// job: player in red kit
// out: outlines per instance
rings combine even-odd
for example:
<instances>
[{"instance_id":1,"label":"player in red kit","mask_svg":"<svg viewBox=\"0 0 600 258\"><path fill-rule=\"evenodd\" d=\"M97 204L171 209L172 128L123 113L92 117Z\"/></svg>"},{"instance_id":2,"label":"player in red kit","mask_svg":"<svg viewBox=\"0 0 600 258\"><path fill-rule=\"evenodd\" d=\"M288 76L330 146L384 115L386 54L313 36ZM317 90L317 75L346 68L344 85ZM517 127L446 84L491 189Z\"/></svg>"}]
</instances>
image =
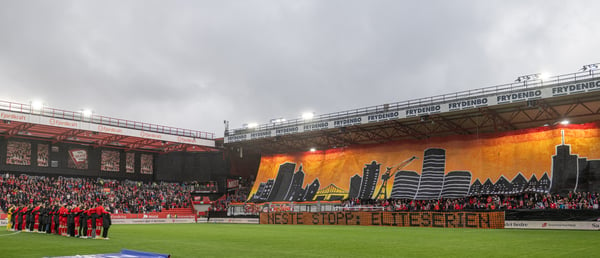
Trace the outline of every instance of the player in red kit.
<instances>
[{"instance_id":1,"label":"player in red kit","mask_svg":"<svg viewBox=\"0 0 600 258\"><path fill-rule=\"evenodd\" d=\"M87 237L95 237L95 224L96 226L95 219L95 208L92 207L87 210L88 219L87 224L88 224Z\"/></svg>"},{"instance_id":2,"label":"player in red kit","mask_svg":"<svg viewBox=\"0 0 600 258\"><path fill-rule=\"evenodd\" d=\"M79 237L83 238L87 238L88 230L88 221L87 208L84 204L80 210L80 220Z\"/></svg>"},{"instance_id":3,"label":"player in red kit","mask_svg":"<svg viewBox=\"0 0 600 258\"><path fill-rule=\"evenodd\" d=\"M80 210L79 206L75 205L71 212L74 217L74 231L76 236L77 234L77 237L80 237L81 233L80 226L80 218L81 208Z\"/></svg>"},{"instance_id":4,"label":"player in red kit","mask_svg":"<svg viewBox=\"0 0 600 258\"><path fill-rule=\"evenodd\" d=\"M19 230L20 231L25 230L26 228L26 217L27 211L28 209L26 205L21 209L21 215L20 213L21 219L21 224Z\"/></svg>"},{"instance_id":5,"label":"player in red kit","mask_svg":"<svg viewBox=\"0 0 600 258\"><path fill-rule=\"evenodd\" d=\"M41 206L39 205L35 207L32 212L33 220L33 227L29 229L32 231L38 231L39 233L40 217L40 212Z\"/></svg>"},{"instance_id":6,"label":"player in red kit","mask_svg":"<svg viewBox=\"0 0 600 258\"><path fill-rule=\"evenodd\" d=\"M67 210L68 210L64 205L59 208L59 233L57 234L65 236L66 234L67 214Z\"/></svg>"}]
</instances>

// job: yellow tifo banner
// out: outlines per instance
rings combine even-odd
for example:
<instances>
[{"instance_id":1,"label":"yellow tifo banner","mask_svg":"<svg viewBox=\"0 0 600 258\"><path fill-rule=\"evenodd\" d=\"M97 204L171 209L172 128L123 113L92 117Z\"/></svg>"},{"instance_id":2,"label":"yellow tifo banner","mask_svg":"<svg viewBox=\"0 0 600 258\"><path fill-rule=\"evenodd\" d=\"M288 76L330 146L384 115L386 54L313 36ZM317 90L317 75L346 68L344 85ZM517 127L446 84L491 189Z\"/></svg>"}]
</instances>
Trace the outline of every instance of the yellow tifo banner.
<instances>
[{"instance_id":1,"label":"yellow tifo banner","mask_svg":"<svg viewBox=\"0 0 600 258\"><path fill-rule=\"evenodd\" d=\"M428 227L451 228L475 228L502 229L505 225L505 212L497 211L492 212L272 212L260 214L260 224L275 224L286 225L290 224L305 225L359 225L382 226L411 227Z\"/></svg>"},{"instance_id":2,"label":"yellow tifo banner","mask_svg":"<svg viewBox=\"0 0 600 258\"><path fill-rule=\"evenodd\" d=\"M566 126L546 126L525 130L477 135L460 135L419 140L406 140L381 144L355 145L318 151L267 155L262 157L254 185L247 201L258 202L274 202L337 201L347 199L411 199L422 200L463 198L467 196L487 194L517 194L528 191L557 193L571 191L575 188L585 191L596 191L596 178L600 178L600 170L596 164L600 159L600 122L579 125L573 124ZM589 171L579 175L580 167L589 167Z\"/></svg>"}]
</instances>

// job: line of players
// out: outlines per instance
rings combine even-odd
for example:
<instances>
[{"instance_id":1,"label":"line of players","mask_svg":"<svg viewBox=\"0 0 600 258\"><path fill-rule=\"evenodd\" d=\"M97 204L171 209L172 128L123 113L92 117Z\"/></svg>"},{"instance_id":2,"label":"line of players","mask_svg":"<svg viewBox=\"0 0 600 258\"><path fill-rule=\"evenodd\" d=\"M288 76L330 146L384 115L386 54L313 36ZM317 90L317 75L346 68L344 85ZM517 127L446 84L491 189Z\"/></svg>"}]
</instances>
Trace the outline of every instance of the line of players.
<instances>
[{"instance_id":1,"label":"line of players","mask_svg":"<svg viewBox=\"0 0 600 258\"><path fill-rule=\"evenodd\" d=\"M22 231L44 233L61 235L70 237L91 238L100 238L100 230L102 229L102 238L107 239L108 230L112 222L109 213L100 205L95 207L91 207L72 205L65 205L61 206L57 205L46 207L42 202L36 206L31 205L16 207L9 207L7 215L8 222L7 229L14 231Z\"/></svg>"}]
</instances>

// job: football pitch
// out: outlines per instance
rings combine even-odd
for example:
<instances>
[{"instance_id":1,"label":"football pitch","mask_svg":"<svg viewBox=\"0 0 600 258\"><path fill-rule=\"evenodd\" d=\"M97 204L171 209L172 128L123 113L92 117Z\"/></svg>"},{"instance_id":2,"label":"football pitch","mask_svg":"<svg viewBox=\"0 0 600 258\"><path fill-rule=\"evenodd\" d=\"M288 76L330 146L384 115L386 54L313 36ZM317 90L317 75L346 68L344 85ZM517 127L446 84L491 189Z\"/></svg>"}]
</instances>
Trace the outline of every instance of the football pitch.
<instances>
[{"instance_id":1,"label":"football pitch","mask_svg":"<svg viewBox=\"0 0 600 258\"><path fill-rule=\"evenodd\" d=\"M113 225L109 232L110 240L69 238L60 236L23 232L17 233L0 229L0 257L27 257L68 256L104 253L118 253L121 249L125 249L170 254L174 257L596 257L600 256L600 232L595 231L480 229L401 228L396 227L350 226L267 225L230 224L155 224L151 225Z\"/></svg>"}]
</instances>

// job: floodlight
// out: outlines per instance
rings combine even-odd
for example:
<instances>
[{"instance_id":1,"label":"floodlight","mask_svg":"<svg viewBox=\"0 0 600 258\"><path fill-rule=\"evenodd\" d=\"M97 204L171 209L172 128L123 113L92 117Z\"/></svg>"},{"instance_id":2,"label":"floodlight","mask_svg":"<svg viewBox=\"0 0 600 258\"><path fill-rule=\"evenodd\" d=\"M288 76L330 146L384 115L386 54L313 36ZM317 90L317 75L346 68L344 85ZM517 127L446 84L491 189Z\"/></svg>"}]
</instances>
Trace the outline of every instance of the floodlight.
<instances>
[{"instance_id":1,"label":"floodlight","mask_svg":"<svg viewBox=\"0 0 600 258\"><path fill-rule=\"evenodd\" d=\"M270 120L270 121L272 124L281 123L285 122L286 120L286 119L281 117L279 118L275 118Z\"/></svg>"},{"instance_id":2,"label":"floodlight","mask_svg":"<svg viewBox=\"0 0 600 258\"><path fill-rule=\"evenodd\" d=\"M570 122L569 121L565 119L566 120L563 120L559 123L562 125L568 125Z\"/></svg>"},{"instance_id":3,"label":"floodlight","mask_svg":"<svg viewBox=\"0 0 600 258\"><path fill-rule=\"evenodd\" d=\"M86 117L91 117L91 116L93 112L92 110L88 109L84 109L82 112L83 116Z\"/></svg>"},{"instance_id":4,"label":"floodlight","mask_svg":"<svg viewBox=\"0 0 600 258\"><path fill-rule=\"evenodd\" d=\"M534 74L524 75L517 77L518 78L514 81L517 82L525 82L533 80L540 80L541 78L541 74L539 73Z\"/></svg>"},{"instance_id":5,"label":"floodlight","mask_svg":"<svg viewBox=\"0 0 600 258\"><path fill-rule=\"evenodd\" d=\"M595 63L597 64L591 64L585 65L579 70L582 71L591 71L596 70L600 68L600 63Z\"/></svg>"},{"instance_id":6,"label":"floodlight","mask_svg":"<svg viewBox=\"0 0 600 258\"><path fill-rule=\"evenodd\" d=\"M543 72L539 74L539 79L544 81L548 79L549 77L550 79L550 74L546 72Z\"/></svg>"},{"instance_id":7,"label":"floodlight","mask_svg":"<svg viewBox=\"0 0 600 258\"><path fill-rule=\"evenodd\" d=\"M42 102L38 100L35 100L31 102L31 108L34 110L38 111L42 109L43 107L43 102Z\"/></svg>"},{"instance_id":8,"label":"floodlight","mask_svg":"<svg viewBox=\"0 0 600 258\"><path fill-rule=\"evenodd\" d=\"M316 148L312 147L314 148L310 148L310 152L315 152L316 150Z\"/></svg>"},{"instance_id":9,"label":"floodlight","mask_svg":"<svg viewBox=\"0 0 600 258\"><path fill-rule=\"evenodd\" d=\"M313 118L314 116L314 112L306 112L302 114L302 119L307 120L309 120Z\"/></svg>"}]
</instances>

